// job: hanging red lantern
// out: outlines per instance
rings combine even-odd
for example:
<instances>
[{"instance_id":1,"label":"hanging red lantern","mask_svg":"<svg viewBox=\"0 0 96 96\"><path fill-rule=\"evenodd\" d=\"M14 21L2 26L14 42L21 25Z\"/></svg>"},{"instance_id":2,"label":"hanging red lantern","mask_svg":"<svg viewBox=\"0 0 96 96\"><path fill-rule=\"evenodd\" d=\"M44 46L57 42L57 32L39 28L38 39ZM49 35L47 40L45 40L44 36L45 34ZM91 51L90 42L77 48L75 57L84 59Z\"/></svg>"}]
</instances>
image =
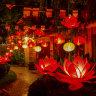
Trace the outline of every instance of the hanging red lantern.
<instances>
[{"instance_id":1,"label":"hanging red lantern","mask_svg":"<svg viewBox=\"0 0 96 96\"><path fill-rule=\"evenodd\" d=\"M41 41L41 46L43 47L47 47L48 45L48 43L43 41L42 43Z\"/></svg>"},{"instance_id":2,"label":"hanging red lantern","mask_svg":"<svg viewBox=\"0 0 96 96\"><path fill-rule=\"evenodd\" d=\"M83 37L79 36L77 37L75 37L73 41L75 44L79 46L85 43L85 39Z\"/></svg>"},{"instance_id":3,"label":"hanging red lantern","mask_svg":"<svg viewBox=\"0 0 96 96\"><path fill-rule=\"evenodd\" d=\"M22 40L20 39L16 41L18 42L17 43L20 45L22 45Z\"/></svg>"},{"instance_id":4,"label":"hanging red lantern","mask_svg":"<svg viewBox=\"0 0 96 96\"><path fill-rule=\"evenodd\" d=\"M41 30L45 30L45 25L41 25Z\"/></svg>"},{"instance_id":5,"label":"hanging red lantern","mask_svg":"<svg viewBox=\"0 0 96 96\"><path fill-rule=\"evenodd\" d=\"M30 17L31 15L32 8L24 7L23 14L24 18Z\"/></svg>"},{"instance_id":6,"label":"hanging red lantern","mask_svg":"<svg viewBox=\"0 0 96 96\"><path fill-rule=\"evenodd\" d=\"M65 18L65 21L61 21L61 24L66 27L69 28L71 28L78 27L80 22L77 22L77 18L73 16L69 15L69 16Z\"/></svg>"},{"instance_id":7,"label":"hanging red lantern","mask_svg":"<svg viewBox=\"0 0 96 96\"><path fill-rule=\"evenodd\" d=\"M30 28L33 30L36 30L36 25L34 25Z\"/></svg>"},{"instance_id":8,"label":"hanging red lantern","mask_svg":"<svg viewBox=\"0 0 96 96\"><path fill-rule=\"evenodd\" d=\"M9 57L13 56L13 54L9 52L7 52L3 55Z\"/></svg>"},{"instance_id":9,"label":"hanging red lantern","mask_svg":"<svg viewBox=\"0 0 96 96\"><path fill-rule=\"evenodd\" d=\"M78 17L78 10L73 10L73 15L74 17Z\"/></svg>"},{"instance_id":10,"label":"hanging red lantern","mask_svg":"<svg viewBox=\"0 0 96 96\"><path fill-rule=\"evenodd\" d=\"M39 13L39 8L33 8L32 10L33 12L32 13L33 17L38 17Z\"/></svg>"},{"instance_id":11,"label":"hanging red lantern","mask_svg":"<svg viewBox=\"0 0 96 96\"><path fill-rule=\"evenodd\" d=\"M60 10L59 16L61 17L59 18L65 18L66 16L66 10Z\"/></svg>"},{"instance_id":12,"label":"hanging red lantern","mask_svg":"<svg viewBox=\"0 0 96 96\"><path fill-rule=\"evenodd\" d=\"M56 44L60 44L64 43L64 40L62 35L60 34L58 35L57 35L54 41Z\"/></svg>"},{"instance_id":13,"label":"hanging red lantern","mask_svg":"<svg viewBox=\"0 0 96 96\"><path fill-rule=\"evenodd\" d=\"M10 30L10 25L5 25L5 29L8 30Z\"/></svg>"},{"instance_id":14,"label":"hanging red lantern","mask_svg":"<svg viewBox=\"0 0 96 96\"><path fill-rule=\"evenodd\" d=\"M19 28L20 27L16 25L15 28L15 30L18 30Z\"/></svg>"},{"instance_id":15,"label":"hanging red lantern","mask_svg":"<svg viewBox=\"0 0 96 96\"><path fill-rule=\"evenodd\" d=\"M52 16L53 9L48 9L47 8L46 13L47 18L51 18Z\"/></svg>"},{"instance_id":16,"label":"hanging red lantern","mask_svg":"<svg viewBox=\"0 0 96 96\"><path fill-rule=\"evenodd\" d=\"M34 47L35 45L35 43L33 42L29 42L28 45L30 48Z\"/></svg>"}]
</instances>

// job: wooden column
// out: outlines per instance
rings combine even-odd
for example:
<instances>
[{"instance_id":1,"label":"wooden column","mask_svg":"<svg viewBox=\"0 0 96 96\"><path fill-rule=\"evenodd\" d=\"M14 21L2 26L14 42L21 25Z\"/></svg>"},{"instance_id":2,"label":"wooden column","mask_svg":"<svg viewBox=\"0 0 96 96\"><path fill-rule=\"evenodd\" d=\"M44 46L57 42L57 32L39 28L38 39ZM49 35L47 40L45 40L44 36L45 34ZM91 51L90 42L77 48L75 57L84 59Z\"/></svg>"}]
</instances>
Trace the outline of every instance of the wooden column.
<instances>
[{"instance_id":1,"label":"wooden column","mask_svg":"<svg viewBox=\"0 0 96 96\"><path fill-rule=\"evenodd\" d=\"M50 57L53 57L53 37L50 37Z\"/></svg>"},{"instance_id":2,"label":"wooden column","mask_svg":"<svg viewBox=\"0 0 96 96\"><path fill-rule=\"evenodd\" d=\"M28 65L29 63L29 47L28 47L24 49L25 57L25 64Z\"/></svg>"}]
</instances>

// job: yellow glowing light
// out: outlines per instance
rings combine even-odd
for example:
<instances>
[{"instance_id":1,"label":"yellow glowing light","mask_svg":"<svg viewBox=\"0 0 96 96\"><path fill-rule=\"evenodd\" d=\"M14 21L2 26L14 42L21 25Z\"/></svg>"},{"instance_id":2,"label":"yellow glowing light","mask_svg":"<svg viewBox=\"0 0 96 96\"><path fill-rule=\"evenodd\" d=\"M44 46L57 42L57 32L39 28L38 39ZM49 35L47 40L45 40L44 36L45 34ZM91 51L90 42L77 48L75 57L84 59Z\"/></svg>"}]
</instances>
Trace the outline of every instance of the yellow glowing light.
<instances>
[{"instance_id":1,"label":"yellow glowing light","mask_svg":"<svg viewBox=\"0 0 96 96\"><path fill-rule=\"evenodd\" d=\"M26 43L29 39L29 37L26 37L24 39Z\"/></svg>"},{"instance_id":2,"label":"yellow glowing light","mask_svg":"<svg viewBox=\"0 0 96 96\"><path fill-rule=\"evenodd\" d=\"M13 52L13 50L10 50L10 52Z\"/></svg>"},{"instance_id":3,"label":"yellow glowing light","mask_svg":"<svg viewBox=\"0 0 96 96\"><path fill-rule=\"evenodd\" d=\"M14 50L18 50L18 46L14 46Z\"/></svg>"},{"instance_id":4,"label":"yellow glowing light","mask_svg":"<svg viewBox=\"0 0 96 96\"><path fill-rule=\"evenodd\" d=\"M36 46L35 49L36 52L40 52L41 51L41 47L40 46Z\"/></svg>"},{"instance_id":5,"label":"yellow glowing light","mask_svg":"<svg viewBox=\"0 0 96 96\"><path fill-rule=\"evenodd\" d=\"M23 47L21 48L27 48L27 45L25 44L21 46Z\"/></svg>"},{"instance_id":6,"label":"yellow glowing light","mask_svg":"<svg viewBox=\"0 0 96 96\"><path fill-rule=\"evenodd\" d=\"M75 45L73 43L69 42L67 43L65 43L63 47L64 50L68 52L70 52L74 50L75 49Z\"/></svg>"}]
</instances>

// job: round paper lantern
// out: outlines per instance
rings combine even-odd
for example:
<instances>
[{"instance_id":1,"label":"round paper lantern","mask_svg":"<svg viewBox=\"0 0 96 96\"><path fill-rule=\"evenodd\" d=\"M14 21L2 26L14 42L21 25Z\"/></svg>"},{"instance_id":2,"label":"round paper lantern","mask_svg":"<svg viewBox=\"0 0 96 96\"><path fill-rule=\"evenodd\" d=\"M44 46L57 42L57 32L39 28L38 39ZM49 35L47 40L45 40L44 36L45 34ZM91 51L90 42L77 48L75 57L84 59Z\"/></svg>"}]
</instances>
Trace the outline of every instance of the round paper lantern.
<instances>
[{"instance_id":1,"label":"round paper lantern","mask_svg":"<svg viewBox=\"0 0 96 96\"><path fill-rule=\"evenodd\" d=\"M79 46L85 43L85 39L83 37L79 36L74 38L74 43Z\"/></svg>"},{"instance_id":2,"label":"round paper lantern","mask_svg":"<svg viewBox=\"0 0 96 96\"><path fill-rule=\"evenodd\" d=\"M57 35L54 41L56 44L60 44L64 43L64 40L62 35L60 34L58 35Z\"/></svg>"},{"instance_id":3,"label":"round paper lantern","mask_svg":"<svg viewBox=\"0 0 96 96\"><path fill-rule=\"evenodd\" d=\"M21 48L27 48L27 45L25 44L21 46L23 47Z\"/></svg>"},{"instance_id":4,"label":"round paper lantern","mask_svg":"<svg viewBox=\"0 0 96 96\"><path fill-rule=\"evenodd\" d=\"M40 52L41 51L41 47L40 46L36 46L35 49L36 52Z\"/></svg>"},{"instance_id":5,"label":"round paper lantern","mask_svg":"<svg viewBox=\"0 0 96 96\"><path fill-rule=\"evenodd\" d=\"M67 43L65 43L63 47L64 50L68 52L70 52L74 50L75 49L75 45L73 43L69 42Z\"/></svg>"},{"instance_id":6,"label":"round paper lantern","mask_svg":"<svg viewBox=\"0 0 96 96\"><path fill-rule=\"evenodd\" d=\"M41 42L41 46L43 47L47 47L48 45L48 43L46 42Z\"/></svg>"}]
</instances>

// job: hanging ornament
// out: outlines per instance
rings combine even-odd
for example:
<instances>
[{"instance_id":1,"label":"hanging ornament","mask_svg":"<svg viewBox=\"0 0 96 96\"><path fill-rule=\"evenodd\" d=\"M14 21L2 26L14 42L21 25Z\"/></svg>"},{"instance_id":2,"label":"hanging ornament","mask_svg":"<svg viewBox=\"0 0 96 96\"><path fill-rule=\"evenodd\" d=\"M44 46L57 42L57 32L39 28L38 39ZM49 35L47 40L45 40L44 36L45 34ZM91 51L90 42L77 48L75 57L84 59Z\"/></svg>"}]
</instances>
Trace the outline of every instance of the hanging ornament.
<instances>
[{"instance_id":1,"label":"hanging ornament","mask_svg":"<svg viewBox=\"0 0 96 96\"><path fill-rule=\"evenodd\" d=\"M40 46L37 46L34 48L36 52L40 52L42 50Z\"/></svg>"},{"instance_id":2,"label":"hanging ornament","mask_svg":"<svg viewBox=\"0 0 96 96\"><path fill-rule=\"evenodd\" d=\"M65 18L66 16L66 10L60 10L59 17L61 18Z\"/></svg>"},{"instance_id":3,"label":"hanging ornament","mask_svg":"<svg viewBox=\"0 0 96 96\"><path fill-rule=\"evenodd\" d=\"M38 17L39 13L39 8L33 8L32 10L33 12L32 13L33 17Z\"/></svg>"},{"instance_id":4,"label":"hanging ornament","mask_svg":"<svg viewBox=\"0 0 96 96\"><path fill-rule=\"evenodd\" d=\"M33 42L29 42L28 45L30 48L34 47L35 45L35 43Z\"/></svg>"},{"instance_id":5,"label":"hanging ornament","mask_svg":"<svg viewBox=\"0 0 96 96\"><path fill-rule=\"evenodd\" d=\"M42 43L41 41L41 46L43 47L47 47L48 45L48 43L43 41Z\"/></svg>"},{"instance_id":6,"label":"hanging ornament","mask_svg":"<svg viewBox=\"0 0 96 96\"><path fill-rule=\"evenodd\" d=\"M58 35L57 35L54 41L56 44L60 44L64 43L64 40L62 35L60 34Z\"/></svg>"},{"instance_id":7,"label":"hanging ornament","mask_svg":"<svg viewBox=\"0 0 96 96\"><path fill-rule=\"evenodd\" d=\"M10 9L10 10L16 5L7 4L6 3L6 7Z\"/></svg>"},{"instance_id":8,"label":"hanging ornament","mask_svg":"<svg viewBox=\"0 0 96 96\"><path fill-rule=\"evenodd\" d=\"M53 9L48 9L47 8L46 13L47 18L51 18L52 16Z\"/></svg>"}]
</instances>

